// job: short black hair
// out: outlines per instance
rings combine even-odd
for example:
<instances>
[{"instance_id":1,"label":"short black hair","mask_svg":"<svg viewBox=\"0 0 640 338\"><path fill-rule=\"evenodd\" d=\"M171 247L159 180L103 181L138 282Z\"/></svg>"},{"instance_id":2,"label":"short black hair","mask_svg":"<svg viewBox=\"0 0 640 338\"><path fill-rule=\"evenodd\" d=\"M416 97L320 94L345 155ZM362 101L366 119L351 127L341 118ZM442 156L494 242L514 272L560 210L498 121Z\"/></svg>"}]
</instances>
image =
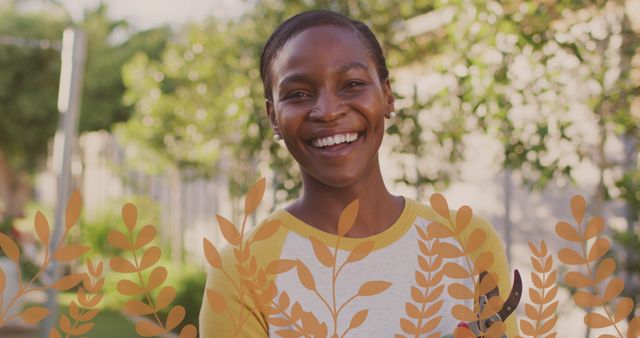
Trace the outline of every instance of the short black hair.
<instances>
[{"instance_id":1,"label":"short black hair","mask_svg":"<svg viewBox=\"0 0 640 338\"><path fill-rule=\"evenodd\" d=\"M300 13L288 19L279 25L271 35L265 44L262 50L260 62L260 72L264 87L265 95L265 99L272 100L271 70L274 60L281 49L291 38L309 28L324 25L330 25L350 29L354 31L361 39L364 44L369 50L374 61L381 81L388 79L389 75L382 49L376 37L367 25L360 21L352 19L346 16L336 12L328 10L313 10Z\"/></svg>"}]
</instances>

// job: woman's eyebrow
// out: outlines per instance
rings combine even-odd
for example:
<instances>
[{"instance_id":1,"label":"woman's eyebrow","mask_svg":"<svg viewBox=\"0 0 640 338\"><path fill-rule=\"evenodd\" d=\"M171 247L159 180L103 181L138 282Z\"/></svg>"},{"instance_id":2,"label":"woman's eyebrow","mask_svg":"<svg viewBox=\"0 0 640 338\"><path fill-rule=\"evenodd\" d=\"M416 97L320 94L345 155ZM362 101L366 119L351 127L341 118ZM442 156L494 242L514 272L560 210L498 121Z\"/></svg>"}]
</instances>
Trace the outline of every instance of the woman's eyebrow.
<instances>
[{"instance_id":1,"label":"woman's eyebrow","mask_svg":"<svg viewBox=\"0 0 640 338\"><path fill-rule=\"evenodd\" d=\"M338 69L338 73L345 73L350 70L355 68L360 69L367 71L369 70L369 69L366 64L363 63L359 61L355 61L344 65L339 68Z\"/></svg>"},{"instance_id":2,"label":"woman's eyebrow","mask_svg":"<svg viewBox=\"0 0 640 338\"><path fill-rule=\"evenodd\" d=\"M306 74L299 73L295 73L285 77L279 82L278 87L279 88L285 87L287 85L291 83L298 82L309 82L312 78Z\"/></svg>"},{"instance_id":3,"label":"woman's eyebrow","mask_svg":"<svg viewBox=\"0 0 640 338\"><path fill-rule=\"evenodd\" d=\"M300 82L312 82L312 77L307 74L301 73L295 73L285 76L278 84L278 88L282 88L291 83ZM354 61L341 66L337 69L336 73L341 74L345 73L352 69L360 69L366 71L370 70L365 63L358 61Z\"/></svg>"}]
</instances>

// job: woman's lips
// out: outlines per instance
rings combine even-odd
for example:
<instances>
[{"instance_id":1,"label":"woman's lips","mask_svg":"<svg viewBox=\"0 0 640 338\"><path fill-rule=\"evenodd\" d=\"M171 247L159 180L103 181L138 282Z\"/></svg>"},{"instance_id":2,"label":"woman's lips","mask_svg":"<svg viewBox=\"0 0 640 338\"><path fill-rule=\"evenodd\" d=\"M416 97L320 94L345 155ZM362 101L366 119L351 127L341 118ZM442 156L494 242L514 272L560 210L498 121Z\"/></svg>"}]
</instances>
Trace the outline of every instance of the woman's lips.
<instances>
[{"instance_id":1,"label":"woman's lips","mask_svg":"<svg viewBox=\"0 0 640 338\"><path fill-rule=\"evenodd\" d=\"M355 133L355 139L351 138L354 141L347 142L347 141L336 144L321 146L315 146L313 141L316 141L315 144L319 143L315 140L308 143L309 148L311 148L312 153L313 153L320 157L332 159L348 155L356 146L360 143L364 136L364 134L360 133Z\"/></svg>"},{"instance_id":2,"label":"woman's lips","mask_svg":"<svg viewBox=\"0 0 640 338\"><path fill-rule=\"evenodd\" d=\"M346 132L344 133L338 133L334 135L323 137L316 138L311 141L312 146L319 148L323 148L345 143L350 143L354 141L358 138L358 132Z\"/></svg>"}]
</instances>

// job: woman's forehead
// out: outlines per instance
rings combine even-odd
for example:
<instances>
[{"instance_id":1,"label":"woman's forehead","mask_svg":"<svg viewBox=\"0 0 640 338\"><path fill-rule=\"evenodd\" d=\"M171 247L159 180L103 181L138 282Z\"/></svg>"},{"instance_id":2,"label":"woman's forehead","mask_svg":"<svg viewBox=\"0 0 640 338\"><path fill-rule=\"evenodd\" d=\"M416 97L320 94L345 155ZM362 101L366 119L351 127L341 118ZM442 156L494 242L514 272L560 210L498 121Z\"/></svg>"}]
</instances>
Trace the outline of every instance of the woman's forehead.
<instances>
[{"instance_id":1,"label":"woman's forehead","mask_svg":"<svg viewBox=\"0 0 640 338\"><path fill-rule=\"evenodd\" d=\"M356 32L347 28L335 26L324 25L309 28L291 37L278 53L272 67L274 79L284 76L290 71L318 67L341 69L357 63L369 67L373 62L369 52Z\"/></svg>"}]
</instances>

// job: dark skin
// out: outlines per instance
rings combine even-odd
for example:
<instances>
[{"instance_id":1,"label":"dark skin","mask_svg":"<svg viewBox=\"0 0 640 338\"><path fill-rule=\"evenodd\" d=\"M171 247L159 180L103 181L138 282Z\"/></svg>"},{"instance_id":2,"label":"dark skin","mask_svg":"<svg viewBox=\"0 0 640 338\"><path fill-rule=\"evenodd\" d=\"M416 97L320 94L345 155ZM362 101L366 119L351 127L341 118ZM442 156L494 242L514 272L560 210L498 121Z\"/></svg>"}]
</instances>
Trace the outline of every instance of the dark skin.
<instances>
[{"instance_id":1,"label":"dark skin","mask_svg":"<svg viewBox=\"0 0 640 338\"><path fill-rule=\"evenodd\" d=\"M340 27L326 25L309 28L290 39L280 51L272 67L272 100L267 101L266 107L274 132L281 135L287 147L301 167L304 194L285 209L306 223L328 233L337 234L338 219L345 207L355 199L359 200L359 212L354 227L347 233L346 237L368 237L384 231L398 219L404 207L404 201L401 197L392 195L387 189L381 175L378 152L384 133L384 120L394 108L394 100L388 79L380 79L374 61L365 45L354 31ZM335 135L357 135L356 140L328 146L317 143Z\"/></svg>"}]
</instances>

